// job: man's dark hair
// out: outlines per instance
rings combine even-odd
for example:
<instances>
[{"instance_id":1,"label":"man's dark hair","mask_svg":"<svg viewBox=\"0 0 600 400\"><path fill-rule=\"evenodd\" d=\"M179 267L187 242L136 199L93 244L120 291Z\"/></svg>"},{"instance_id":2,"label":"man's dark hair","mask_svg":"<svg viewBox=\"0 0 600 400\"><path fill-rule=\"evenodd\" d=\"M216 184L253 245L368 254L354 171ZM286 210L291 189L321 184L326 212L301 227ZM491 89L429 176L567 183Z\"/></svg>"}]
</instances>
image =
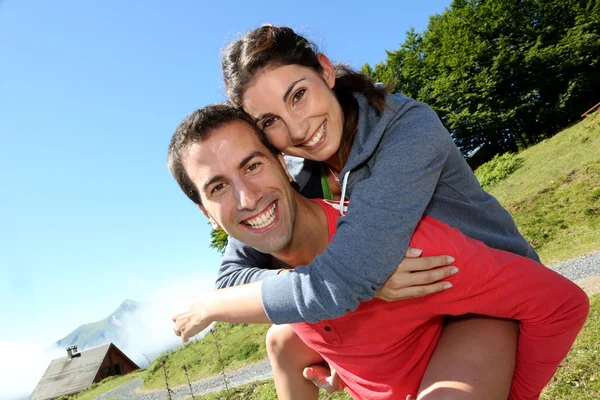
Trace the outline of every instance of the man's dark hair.
<instances>
[{"instance_id":1,"label":"man's dark hair","mask_svg":"<svg viewBox=\"0 0 600 400\"><path fill-rule=\"evenodd\" d=\"M259 139L274 156L281 154L268 140L263 132L259 129L251 118L242 110L229 103L218 103L201 108L191 113L180 123L172 137L168 152L167 164L170 171L187 197L198 205L202 205L200 194L188 175L183 164L183 160L191 146L207 139L215 130L235 121L241 121L247 123L257 135Z\"/></svg>"}]
</instances>

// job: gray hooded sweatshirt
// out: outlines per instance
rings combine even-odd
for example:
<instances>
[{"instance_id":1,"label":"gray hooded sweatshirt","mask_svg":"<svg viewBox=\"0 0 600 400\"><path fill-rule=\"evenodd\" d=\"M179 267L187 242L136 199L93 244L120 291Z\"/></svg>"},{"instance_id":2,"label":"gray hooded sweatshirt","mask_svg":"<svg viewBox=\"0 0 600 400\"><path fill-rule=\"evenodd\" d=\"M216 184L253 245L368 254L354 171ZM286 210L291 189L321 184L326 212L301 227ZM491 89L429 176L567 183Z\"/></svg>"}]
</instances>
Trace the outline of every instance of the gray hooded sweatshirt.
<instances>
[{"instance_id":1,"label":"gray hooded sweatshirt","mask_svg":"<svg viewBox=\"0 0 600 400\"><path fill-rule=\"evenodd\" d=\"M248 247L231 238L224 256L216 286L223 287L262 280L262 298L265 311L273 323L315 322L336 318L356 309L360 302L369 300L395 270L403 258L417 224L423 215L428 215L459 229L465 234L495 248L512 252L539 261L537 254L519 233L512 218L496 199L484 191L434 111L428 106L400 94L387 95L385 109L380 113L361 95L356 95L359 108L359 127L349 158L341 174L346 195L351 201L346 215L339 218L336 233L327 249L308 265L295 268L291 273L277 275L282 265L273 258ZM288 165L304 193L314 190L314 163L297 159L288 159Z\"/></svg>"}]
</instances>

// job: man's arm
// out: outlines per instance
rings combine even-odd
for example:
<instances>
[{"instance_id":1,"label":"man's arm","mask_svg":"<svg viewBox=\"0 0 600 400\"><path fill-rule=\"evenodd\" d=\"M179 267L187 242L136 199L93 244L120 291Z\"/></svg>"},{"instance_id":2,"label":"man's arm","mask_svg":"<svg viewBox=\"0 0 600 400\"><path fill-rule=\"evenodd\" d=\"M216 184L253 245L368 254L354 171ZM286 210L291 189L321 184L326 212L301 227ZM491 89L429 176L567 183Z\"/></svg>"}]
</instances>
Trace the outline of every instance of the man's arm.
<instances>
[{"instance_id":1,"label":"man's arm","mask_svg":"<svg viewBox=\"0 0 600 400\"><path fill-rule=\"evenodd\" d=\"M222 258L215 285L215 288L219 289L234 286L260 281L271 275L276 275L287 266L270 255L259 252L251 247L247 246L233 238L229 237L225 252Z\"/></svg>"},{"instance_id":2,"label":"man's arm","mask_svg":"<svg viewBox=\"0 0 600 400\"><path fill-rule=\"evenodd\" d=\"M185 343L192 337L204 330L213 322L248 323L270 323L262 305L261 290L262 281L243 285L210 291L201 296L191 299L182 312L174 314L172 319L175 324L174 330L176 335L180 336Z\"/></svg>"}]
</instances>

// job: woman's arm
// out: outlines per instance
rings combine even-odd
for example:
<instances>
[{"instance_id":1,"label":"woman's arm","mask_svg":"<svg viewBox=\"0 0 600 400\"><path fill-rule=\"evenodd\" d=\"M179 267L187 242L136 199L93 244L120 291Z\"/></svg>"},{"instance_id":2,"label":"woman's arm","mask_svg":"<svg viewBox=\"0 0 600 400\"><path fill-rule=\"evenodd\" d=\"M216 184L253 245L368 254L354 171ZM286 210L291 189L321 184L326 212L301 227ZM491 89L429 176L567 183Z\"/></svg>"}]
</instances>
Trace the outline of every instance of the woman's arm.
<instances>
[{"instance_id":1,"label":"woman's arm","mask_svg":"<svg viewBox=\"0 0 600 400\"><path fill-rule=\"evenodd\" d=\"M370 176L363 178L366 173L364 169L350 174L351 200L347 216L339 219L337 232L327 250L307 266L297 268L290 273L264 279L262 289L263 303L268 316L275 323L314 322L338 317L356 309L361 301L370 300L394 271L402 259L414 230L424 211L431 200L450 151L458 152L448 133L435 114L428 106L411 100L397 110L394 122L388 126L369 162Z\"/></svg>"}]
</instances>

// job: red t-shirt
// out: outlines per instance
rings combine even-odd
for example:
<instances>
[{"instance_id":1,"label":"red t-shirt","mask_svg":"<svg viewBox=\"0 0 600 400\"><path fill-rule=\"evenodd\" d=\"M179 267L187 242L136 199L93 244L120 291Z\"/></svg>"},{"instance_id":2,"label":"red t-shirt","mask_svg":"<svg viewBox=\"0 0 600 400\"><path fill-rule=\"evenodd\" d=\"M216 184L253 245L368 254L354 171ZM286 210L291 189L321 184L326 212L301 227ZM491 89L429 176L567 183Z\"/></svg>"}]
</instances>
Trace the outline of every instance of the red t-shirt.
<instances>
[{"instance_id":1,"label":"red t-shirt","mask_svg":"<svg viewBox=\"0 0 600 400\"><path fill-rule=\"evenodd\" d=\"M510 399L536 399L567 353L586 319L589 306L587 295L577 286L557 273L530 259L487 247L481 242L465 236L458 230L425 215L415 230L410 246L423 249L423 256L446 254L452 255L460 272L447 280L454 284L452 288L426 297L390 302L377 299L361 303L356 310L334 320L325 320L315 324L305 323L291 324L298 336L334 367L346 385L346 390L356 399L405 399L408 393L415 398L425 371L442 331L444 316L472 313L520 320L520 333L516 368L510 395ZM327 217L330 242L335 231L339 211L327 200L315 200L323 209Z\"/></svg>"}]
</instances>

